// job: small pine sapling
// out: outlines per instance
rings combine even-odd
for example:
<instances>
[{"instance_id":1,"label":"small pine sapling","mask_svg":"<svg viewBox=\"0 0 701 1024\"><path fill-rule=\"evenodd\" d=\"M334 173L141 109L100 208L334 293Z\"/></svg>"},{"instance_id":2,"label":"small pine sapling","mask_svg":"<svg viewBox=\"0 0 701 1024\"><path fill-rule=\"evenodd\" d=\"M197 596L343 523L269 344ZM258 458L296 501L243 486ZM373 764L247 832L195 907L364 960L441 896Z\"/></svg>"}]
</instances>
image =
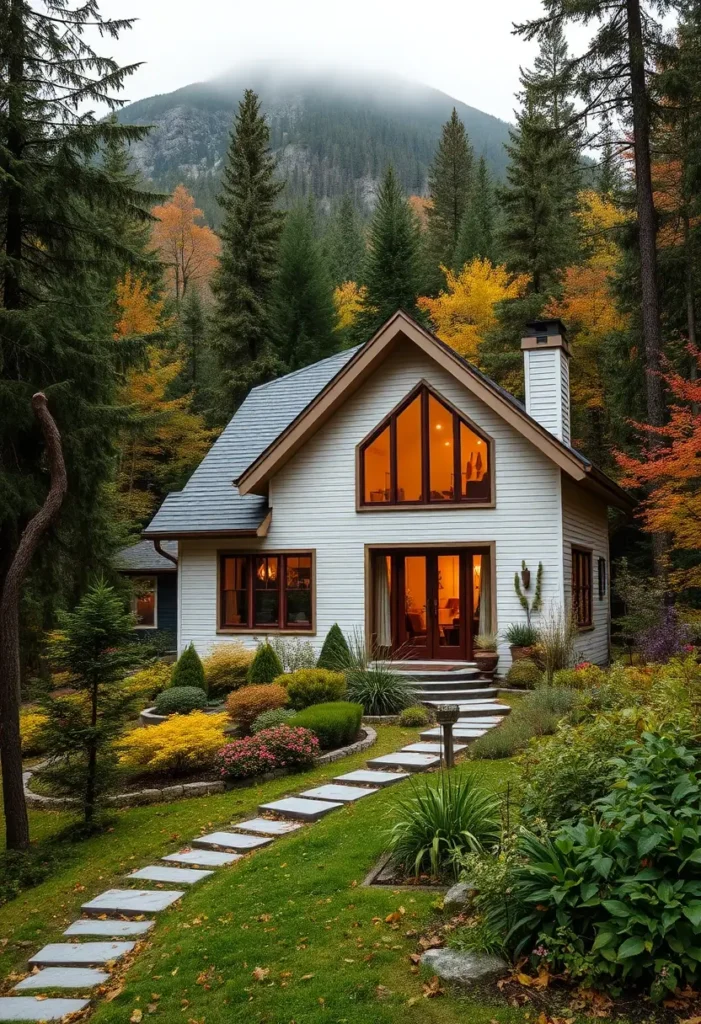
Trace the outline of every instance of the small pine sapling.
<instances>
[{"instance_id":1,"label":"small pine sapling","mask_svg":"<svg viewBox=\"0 0 701 1024\"><path fill-rule=\"evenodd\" d=\"M208 686L203 665L192 642L183 652L173 668L171 680L171 687L198 687L208 693Z\"/></svg>"},{"instance_id":2,"label":"small pine sapling","mask_svg":"<svg viewBox=\"0 0 701 1024\"><path fill-rule=\"evenodd\" d=\"M317 663L317 667L334 671L340 671L350 667L351 659L349 647L344 635L338 624L334 623L331 627L324 641Z\"/></svg>"},{"instance_id":3,"label":"small pine sapling","mask_svg":"<svg viewBox=\"0 0 701 1024\"><path fill-rule=\"evenodd\" d=\"M248 684L269 684L283 674L284 669L278 656L268 642L259 646L248 670L247 679Z\"/></svg>"}]
</instances>

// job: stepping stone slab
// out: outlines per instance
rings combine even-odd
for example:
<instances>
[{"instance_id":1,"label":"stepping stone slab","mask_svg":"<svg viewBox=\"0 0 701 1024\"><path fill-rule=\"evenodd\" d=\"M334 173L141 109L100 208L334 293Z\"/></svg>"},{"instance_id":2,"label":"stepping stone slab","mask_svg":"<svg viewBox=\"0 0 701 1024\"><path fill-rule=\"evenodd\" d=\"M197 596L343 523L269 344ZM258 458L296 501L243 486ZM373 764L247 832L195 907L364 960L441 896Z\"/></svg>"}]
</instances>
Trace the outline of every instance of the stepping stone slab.
<instances>
[{"instance_id":1,"label":"stepping stone slab","mask_svg":"<svg viewBox=\"0 0 701 1024\"><path fill-rule=\"evenodd\" d=\"M301 798L309 798L317 800L326 800L346 802L353 802L378 790L365 787L356 787L333 784L326 784L314 789L306 791L301 794Z\"/></svg>"},{"instance_id":2,"label":"stepping stone slab","mask_svg":"<svg viewBox=\"0 0 701 1024\"><path fill-rule=\"evenodd\" d=\"M53 943L47 945L27 961L30 965L45 966L95 966L109 963L120 958L132 950L135 946L134 942L115 941L111 942L102 942L70 943Z\"/></svg>"},{"instance_id":3,"label":"stepping stone slab","mask_svg":"<svg viewBox=\"0 0 701 1024\"><path fill-rule=\"evenodd\" d=\"M366 769L359 769L340 776L335 777L334 782L353 784L366 784L381 788L403 780L409 777L407 773L380 771L374 771Z\"/></svg>"},{"instance_id":4,"label":"stepping stone slab","mask_svg":"<svg viewBox=\"0 0 701 1024\"><path fill-rule=\"evenodd\" d=\"M86 989L106 983L111 975L97 969L67 967L50 967L30 975L14 987L13 991L42 990L46 991L57 988Z\"/></svg>"},{"instance_id":5,"label":"stepping stone slab","mask_svg":"<svg viewBox=\"0 0 701 1024\"><path fill-rule=\"evenodd\" d=\"M207 867L218 867L230 864L242 858L240 854L228 853L220 851L203 849L201 850L188 850L164 856L160 859L170 862Z\"/></svg>"},{"instance_id":6,"label":"stepping stone slab","mask_svg":"<svg viewBox=\"0 0 701 1024\"><path fill-rule=\"evenodd\" d=\"M478 738L483 735L488 731L486 728L472 729L459 729L453 728L453 737L459 739L471 739ZM441 739L442 735L442 731L439 727L424 731L420 734L422 740L425 739L430 741L434 739Z\"/></svg>"},{"instance_id":7,"label":"stepping stone slab","mask_svg":"<svg viewBox=\"0 0 701 1024\"><path fill-rule=\"evenodd\" d=\"M439 742L432 742L416 742L403 747L401 751L411 752L440 754L443 749L443 744ZM453 748L454 754L462 750L466 749L466 744L453 743Z\"/></svg>"},{"instance_id":8,"label":"stepping stone slab","mask_svg":"<svg viewBox=\"0 0 701 1024\"><path fill-rule=\"evenodd\" d=\"M151 865L131 873L128 877L136 879L149 880L157 882L168 882L191 885L213 874L212 870L201 870L155 865Z\"/></svg>"},{"instance_id":9,"label":"stepping stone slab","mask_svg":"<svg viewBox=\"0 0 701 1024\"><path fill-rule=\"evenodd\" d=\"M367 761L368 766L381 768L392 767L404 768L410 771L422 771L440 764L440 758L430 754L400 751L375 758Z\"/></svg>"},{"instance_id":10,"label":"stepping stone slab","mask_svg":"<svg viewBox=\"0 0 701 1024\"><path fill-rule=\"evenodd\" d=\"M64 932L64 936L101 936L109 938L117 938L130 936L143 935L153 928L155 921L117 921L86 919L80 919L71 924Z\"/></svg>"},{"instance_id":11,"label":"stepping stone slab","mask_svg":"<svg viewBox=\"0 0 701 1024\"><path fill-rule=\"evenodd\" d=\"M184 895L184 891L166 890L135 890L112 889L106 891L87 903L82 905L81 910L89 914L117 913L127 916L137 916L149 913L155 913L165 910Z\"/></svg>"},{"instance_id":12,"label":"stepping stone slab","mask_svg":"<svg viewBox=\"0 0 701 1024\"><path fill-rule=\"evenodd\" d=\"M291 797L260 806L258 810L274 812L283 817L289 817L295 819L309 821L315 821L334 810L344 806L338 802L327 802L315 799L311 800L298 797Z\"/></svg>"},{"instance_id":13,"label":"stepping stone slab","mask_svg":"<svg viewBox=\"0 0 701 1024\"><path fill-rule=\"evenodd\" d=\"M239 830L272 836L284 835L295 831L303 827L302 824L291 821L282 821L263 818L259 817L235 824L234 827Z\"/></svg>"},{"instance_id":14,"label":"stepping stone slab","mask_svg":"<svg viewBox=\"0 0 701 1024\"><path fill-rule=\"evenodd\" d=\"M236 833L219 831L192 840L192 845L196 847L222 847L227 849L248 851L266 846L273 842L273 839Z\"/></svg>"},{"instance_id":15,"label":"stepping stone slab","mask_svg":"<svg viewBox=\"0 0 701 1024\"><path fill-rule=\"evenodd\" d=\"M89 1005L89 1000L77 999L64 999L60 998L39 1000L34 997L5 997L0 999L0 1021L4 1022L25 1021L34 1021L39 1022L60 1020L68 1014L80 1012Z\"/></svg>"}]
</instances>

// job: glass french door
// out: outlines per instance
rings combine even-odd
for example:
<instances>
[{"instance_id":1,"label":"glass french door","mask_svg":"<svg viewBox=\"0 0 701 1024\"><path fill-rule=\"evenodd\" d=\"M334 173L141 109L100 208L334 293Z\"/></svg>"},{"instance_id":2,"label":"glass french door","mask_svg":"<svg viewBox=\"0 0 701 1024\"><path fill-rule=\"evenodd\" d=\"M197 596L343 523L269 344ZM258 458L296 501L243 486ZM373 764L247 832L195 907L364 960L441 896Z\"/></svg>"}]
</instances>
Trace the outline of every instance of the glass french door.
<instances>
[{"instance_id":1,"label":"glass french door","mask_svg":"<svg viewBox=\"0 0 701 1024\"><path fill-rule=\"evenodd\" d=\"M472 622L472 587L467 586L472 574L472 555L465 551L424 551L408 550L389 553L385 556L389 585L389 597L391 608L392 647L406 656L421 660L464 660L471 656Z\"/></svg>"}]
</instances>

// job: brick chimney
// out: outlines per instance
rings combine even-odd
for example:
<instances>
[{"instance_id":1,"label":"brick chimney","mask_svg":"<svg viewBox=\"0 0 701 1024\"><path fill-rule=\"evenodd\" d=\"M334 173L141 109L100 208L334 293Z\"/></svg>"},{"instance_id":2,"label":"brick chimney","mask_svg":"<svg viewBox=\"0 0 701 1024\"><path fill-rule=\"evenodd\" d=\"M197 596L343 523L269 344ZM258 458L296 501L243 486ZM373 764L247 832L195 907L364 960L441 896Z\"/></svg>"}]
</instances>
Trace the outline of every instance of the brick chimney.
<instances>
[{"instance_id":1,"label":"brick chimney","mask_svg":"<svg viewBox=\"0 0 701 1024\"><path fill-rule=\"evenodd\" d=\"M569 349L564 324L558 319L534 321L527 323L521 346L524 356L526 408L531 417L568 446L571 442L570 424Z\"/></svg>"}]
</instances>

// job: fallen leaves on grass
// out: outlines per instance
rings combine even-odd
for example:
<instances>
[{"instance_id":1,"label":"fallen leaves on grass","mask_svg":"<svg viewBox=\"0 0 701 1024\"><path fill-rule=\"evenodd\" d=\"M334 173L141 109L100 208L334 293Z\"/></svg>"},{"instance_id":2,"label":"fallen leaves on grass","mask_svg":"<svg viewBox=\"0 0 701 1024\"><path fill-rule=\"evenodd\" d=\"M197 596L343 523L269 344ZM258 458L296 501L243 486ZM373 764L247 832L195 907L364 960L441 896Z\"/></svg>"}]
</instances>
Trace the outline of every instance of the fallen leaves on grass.
<instances>
[{"instance_id":1,"label":"fallen leaves on grass","mask_svg":"<svg viewBox=\"0 0 701 1024\"><path fill-rule=\"evenodd\" d=\"M256 967L252 972L252 976L256 981L261 982L265 980L270 973L270 968Z\"/></svg>"},{"instance_id":2,"label":"fallen leaves on grass","mask_svg":"<svg viewBox=\"0 0 701 1024\"><path fill-rule=\"evenodd\" d=\"M143 1011L140 1009L134 1009L130 1017L130 1024L138 1024L142 1021L143 1015Z\"/></svg>"}]
</instances>

